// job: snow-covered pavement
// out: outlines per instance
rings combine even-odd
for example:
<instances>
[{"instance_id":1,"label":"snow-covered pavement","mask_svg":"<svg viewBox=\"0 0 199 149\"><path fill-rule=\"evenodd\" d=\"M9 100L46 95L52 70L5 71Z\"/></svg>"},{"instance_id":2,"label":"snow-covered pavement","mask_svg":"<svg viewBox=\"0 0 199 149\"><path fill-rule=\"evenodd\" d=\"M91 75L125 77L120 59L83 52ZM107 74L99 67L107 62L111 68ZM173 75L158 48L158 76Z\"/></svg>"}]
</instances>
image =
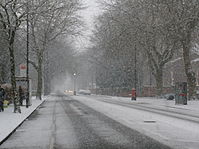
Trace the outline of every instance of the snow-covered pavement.
<instances>
[{"instance_id":1,"label":"snow-covered pavement","mask_svg":"<svg viewBox=\"0 0 199 149\"><path fill-rule=\"evenodd\" d=\"M37 100L33 97L32 101L32 105L28 108L27 108L24 106L21 107L21 109L22 113L13 113L13 105L11 105L7 108L4 109L4 112L0 112L0 143L8 136L30 115L44 100L43 101L39 100Z\"/></svg>"},{"instance_id":2,"label":"snow-covered pavement","mask_svg":"<svg viewBox=\"0 0 199 149\"><path fill-rule=\"evenodd\" d=\"M58 96L54 95L47 98L45 103L32 114L28 121L25 121L16 131L0 148L14 148L18 149L25 148L59 148L82 149L97 148L101 149L102 145L105 149L112 148L128 149L136 148L143 149L147 148L154 149L158 148L191 149L199 149L199 111L197 107L199 107L199 101L189 101L187 105L175 105L174 101L168 101L163 99L149 98L138 98L137 101L131 101L130 98L126 98L106 96L70 96ZM0 123L0 127L9 128L13 120L23 116L19 114L13 114L11 109L9 120L11 121L3 122L4 126ZM27 141L26 138L32 138Z\"/></svg>"},{"instance_id":3,"label":"snow-covered pavement","mask_svg":"<svg viewBox=\"0 0 199 149\"><path fill-rule=\"evenodd\" d=\"M170 149L170 147L164 145L157 141L123 125L99 112L83 104L82 103L67 96L52 96L47 99L45 103L36 110L29 118L29 120L24 122L9 139L0 146L0 148L7 149L40 149L38 148L47 149Z\"/></svg>"},{"instance_id":4,"label":"snow-covered pavement","mask_svg":"<svg viewBox=\"0 0 199 149\"><path fill-rule=\"evenodd\" d=\"M138 131L159 141L174 148L179 149L198 149L199 147L199 101L189 101L187 105L175 105L174 101L168 101L163 99L147 98L138 98L137 101L131 101L130 98L113 97L107 96L96 96L73 96L73 99L77 100L98 111L119 122L126 126Z\"/></svg>"}]
</instances>

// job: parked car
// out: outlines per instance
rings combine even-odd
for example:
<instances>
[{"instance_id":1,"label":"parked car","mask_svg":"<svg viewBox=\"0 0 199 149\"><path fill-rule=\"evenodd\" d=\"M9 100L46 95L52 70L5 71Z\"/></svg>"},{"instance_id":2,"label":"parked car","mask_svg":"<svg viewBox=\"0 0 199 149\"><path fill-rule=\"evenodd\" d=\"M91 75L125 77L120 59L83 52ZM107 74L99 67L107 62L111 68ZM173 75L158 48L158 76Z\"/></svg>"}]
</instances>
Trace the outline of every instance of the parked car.
<instances>
[{"instance_id":1,"label":"parked car","mask_svg":"<svg viewBox=\"0 0 199 149\"><path fill-rule=\"evenodd\" d=\"M84 95L91 95L91 91L89 90L85 90L81 89L81 91L80 89L78 93Z\"/></svg>"},{"instance_id":2,"label":"parked car","mask_svg":"<svg viewBox=\"0 0 199 149\"><path fill-rule=\"evenodd\" d=\"M175 94L173 93L167 93L169 94L165 94L164 97L165 98L168 100L174 100L175 96Z\"/></svg>"}]
</instances>

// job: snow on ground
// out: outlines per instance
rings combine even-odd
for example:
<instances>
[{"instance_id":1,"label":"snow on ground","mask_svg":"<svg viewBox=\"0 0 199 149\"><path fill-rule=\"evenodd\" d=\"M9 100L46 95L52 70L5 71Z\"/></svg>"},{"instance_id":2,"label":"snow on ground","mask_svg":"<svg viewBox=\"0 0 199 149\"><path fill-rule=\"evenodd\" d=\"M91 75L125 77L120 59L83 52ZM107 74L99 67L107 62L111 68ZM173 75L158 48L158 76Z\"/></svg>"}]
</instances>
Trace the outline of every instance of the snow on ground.
<instances>
[{"instance_id":1,"label":"snow on ground","mask_svg":"<svg viewBox=\"0 0 199 149\"><path fill-rule=\"evenodd\" d=\"M145 106L152 106L157 108L161 108L169 110L171 110L171 109L175 111L176 110L187 113L188 112L189 114L198 115L199 117L199 102L198 100L194 100L188 101L188 105L177 105L175 104L175 100L167 100L162 98L146 97L141 97L143 98L138 98L138 100L137 101L133 101L133 103L138 104L143 104ZM98 96L93 96L97 99L102 99L102 97L109 100L114 101L122 102L131 104L132 102L129 97L122 97L110 96L106 96L96 95Z\"/></svg>"},{"instance_id":2,"label":"snow on ground","mask_svg":"<svg viewBox=\"0 0 199 149\"><path fill-rule=\"evenodd\" d=\"M112 101L116 101L120 102L129 103L149 105L152 107L156 107L164 109L172 109L177 112L181 111L185 113L192 113L199 114L199 101L189 101L187 105L175 105L174 101L168 101L163 99L151 98L138 98L137 101L131 101L130 98L113 97L107 96L73 96L73 98L87 105L119 122L146 135L151 137L165 144L178 149L199 149L199 123L194 123L190 121L185 120L158 114L153 113L145 111L138 110L131 108L104 102L99 99L104 99Z\"/></svg>"},{"instance_id":3,"label":"snow on ground","mask_svg":"<svg viewBox=\"0 0 199 149\"><path fill-rule=\"evenodd\" d=\"M42 100L35 99L33 96L32 101L32 105L28 108L27 108L24 106L21 107L21 109L22 113L13 113L14 109L13 105L11 105L7 108L4 109L4 112L0 112L0 142L2 141L20 124L37 108L44 100L40 101Z\"/></svg>"}]
</instances>

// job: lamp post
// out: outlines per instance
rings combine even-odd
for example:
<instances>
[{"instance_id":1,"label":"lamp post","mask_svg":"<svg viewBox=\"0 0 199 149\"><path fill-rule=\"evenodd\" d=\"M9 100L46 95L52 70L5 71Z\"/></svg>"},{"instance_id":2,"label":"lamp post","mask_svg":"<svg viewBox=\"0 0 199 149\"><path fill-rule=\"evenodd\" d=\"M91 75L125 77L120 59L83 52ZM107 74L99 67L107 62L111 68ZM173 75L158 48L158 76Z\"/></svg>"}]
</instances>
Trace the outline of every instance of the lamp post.
<instances>
[{"instance_id":1,"label":"lamp post","mask_svg":"<svg viewBox=\"0 0 199 149\"><path fill-rule=\"evenodd\" d=\"M26 74L27 86L27 90L26 105L27 109L29 105L29 99L30 101L29 96L29 4L27 0L27 23L26 21L27 25L27 51L26 56L27 58L26 63L27 67Z\"/></svg>"},{"instance_id":2,"label":"lamp post","mask_svg":"<svg viewBox=\"0 0 199 149\"><path fill-rule=\"evenodd\" d=\"M197 72L197 86L199 86L199 69Z\"/></svg>"},{"instance_id":3,"label":"lamp post","mask_svg":"<svg viewBox=\"0 0 199 149\"><path fill-rule=\"evenodd\" d=\"M74 90L73 94L76 95L76 80L77 74L75 73L73 74L74 78Z\"/></svg>"},{"instance_id":4,"label":"lamp post","mask_svg":"<svg viewBox=\"0 0 199 149\"><path fill-rule=\"evenodd\" d=\"M151 70L149 66L149 96L152 96L151 91L152 85L152 81Z\"/></svg>"},{"instance_id":5,"label":"lamp post","mask_svg":"<svg viewBox=\"0 0 199 149\"><path fill-rule=\"evenodd\" d=\"M134 57L135 55L134 60L134 65L135 63L134 70L134 78L135 76L134 81L135 95L134 101L135 99L136 101L137 96L136 91L137 93L137 47L135 44L135 50Z\"/></svg>"}]
</instances>

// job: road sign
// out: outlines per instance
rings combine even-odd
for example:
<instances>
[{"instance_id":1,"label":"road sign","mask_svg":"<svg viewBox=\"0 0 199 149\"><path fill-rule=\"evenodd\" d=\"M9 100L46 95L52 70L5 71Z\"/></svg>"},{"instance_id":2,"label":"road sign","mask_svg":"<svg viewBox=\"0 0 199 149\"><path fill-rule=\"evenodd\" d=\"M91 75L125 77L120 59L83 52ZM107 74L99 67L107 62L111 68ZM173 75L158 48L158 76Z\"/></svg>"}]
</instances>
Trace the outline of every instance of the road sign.
<instances>
[{"instance_id":1,"label":"road sign","mask_svg":"<svg viewBox=\"0 0 199 149\"><path fill-rule=\"evenodd\" d=\"M20 77L26 77L26 74L27 68L25 64L20 64L19 68L20 66Z\"/></svg>"}]
</instances>

